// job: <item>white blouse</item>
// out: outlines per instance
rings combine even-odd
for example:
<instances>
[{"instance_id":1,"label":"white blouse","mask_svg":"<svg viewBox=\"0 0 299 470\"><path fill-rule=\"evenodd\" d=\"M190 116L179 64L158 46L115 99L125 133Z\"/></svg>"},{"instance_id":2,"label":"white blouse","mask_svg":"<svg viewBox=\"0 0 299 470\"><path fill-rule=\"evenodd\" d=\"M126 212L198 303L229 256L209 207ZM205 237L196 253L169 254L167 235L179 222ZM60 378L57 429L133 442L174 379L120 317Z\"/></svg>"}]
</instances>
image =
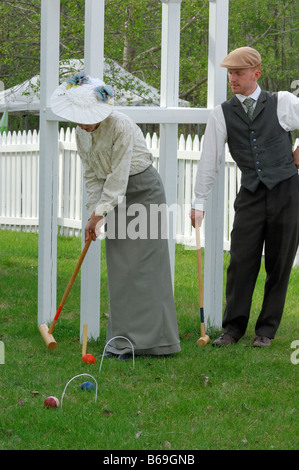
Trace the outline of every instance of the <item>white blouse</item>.
<instances>
[{"instance_id":1,"label":"white blouse","mask_svg":"<svg viewBox=\"0 0 299 470\"><path fill-rule=\"evenodd\" d=\"M95 210L95 215L103 216L113 209L116 205L120 203L125 195L129 177L143 171L152 164L153 160L152 154L148 149L141 130L130 117L118 112L113 111L105 120L101 122L98 128L92 132L86 132L77 126L76 133L77 148L83 165L84 173L84 177L88 198L87 208L89 215Z\"/></svg>"}]
</instances>

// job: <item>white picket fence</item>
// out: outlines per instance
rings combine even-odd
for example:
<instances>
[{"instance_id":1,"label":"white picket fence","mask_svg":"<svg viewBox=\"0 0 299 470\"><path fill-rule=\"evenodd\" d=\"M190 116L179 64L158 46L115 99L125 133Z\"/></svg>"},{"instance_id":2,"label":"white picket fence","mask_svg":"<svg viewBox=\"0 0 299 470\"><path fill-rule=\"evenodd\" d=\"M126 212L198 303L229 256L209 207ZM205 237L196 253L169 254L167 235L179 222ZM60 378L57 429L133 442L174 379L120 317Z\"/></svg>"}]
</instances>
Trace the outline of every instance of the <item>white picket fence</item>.
<instances>
[{"instance_id":1,"label":"white picket fence","mask_svg":"<svg viewBox=\"0 0 299 470\"><path fill-rule=\"evenodd\" d=\"M15 230L37 231L38 227L38 221L39 179L39 134L35 131L32 133L11 133L0 135L0 228Z\"/></svg>"},{"instance_id":2,"label":"white picket fence","mask_svg":"<svg viewBox=\"0 0 299 470\"><path fill-rule=\"evenodd\" d=\"M38 232L39 202L39 135L36 131L19 133L10 133L0 136L0 229L20 230L32 232ZM65 132L62 128L59 135L58 205L57 221L61 235L80 236L82 225L81 217L82 209L82 164L76 149L75 131L68 128ZM176 242L194 246L195 242L194 230L191 225L189 214L194 195L194 187L196 175L197 165L201 155L201 143L198 136L193 137L181 135L178 142L177 212L176 229ZM223 244L224 250L229 250L230 244L230 236L234 215L233 205L240 183L240 174L226 147L225 166L224 226L224 237ZM155 167L159 169L159 140L156 134L147 134L146 139L147 145L153 154ZM299 264L299 257L297 253L296 264Z\"/></svg>"}]
</instances>

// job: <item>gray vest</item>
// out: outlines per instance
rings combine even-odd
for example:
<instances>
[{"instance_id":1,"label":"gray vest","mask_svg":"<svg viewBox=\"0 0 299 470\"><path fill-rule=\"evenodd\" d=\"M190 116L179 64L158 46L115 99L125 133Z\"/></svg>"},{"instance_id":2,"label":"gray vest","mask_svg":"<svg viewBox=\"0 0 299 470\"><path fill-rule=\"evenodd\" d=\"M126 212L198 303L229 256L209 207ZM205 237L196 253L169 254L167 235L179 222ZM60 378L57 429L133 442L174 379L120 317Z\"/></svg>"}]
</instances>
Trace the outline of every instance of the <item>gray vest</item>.
<instances>
[{"instance_id":1,"label":"gray vest","mask_svg":"<svg viewBox=\"0 0 299 470\"><path fill-rule=\"evenodd\" d=\"M222 107L226 123L228 139L228 144L231 155L236 162L242 173L241 184L247 189L254 192L261 181L268 189L271 189L280 182L298 173L294 162L292 152L292 142L290 133L286 131L280 126L277 115L277 94L263 91L261 92L254 111L253 120L250 121L240 102L236 96L223 103Z\"/></svg>"}]
</instances>

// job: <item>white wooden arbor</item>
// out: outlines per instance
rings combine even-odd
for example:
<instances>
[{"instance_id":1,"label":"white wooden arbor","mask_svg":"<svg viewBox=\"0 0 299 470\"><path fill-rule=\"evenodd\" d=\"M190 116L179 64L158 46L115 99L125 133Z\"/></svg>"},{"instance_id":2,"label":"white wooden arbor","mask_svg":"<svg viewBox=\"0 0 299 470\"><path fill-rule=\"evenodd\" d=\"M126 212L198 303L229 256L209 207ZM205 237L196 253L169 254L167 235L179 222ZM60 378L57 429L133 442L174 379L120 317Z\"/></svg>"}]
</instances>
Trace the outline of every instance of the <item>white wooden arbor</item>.
<instances>
[{"instance_id":1,"label":"white wooden arbor","mask_svg":"<svg viewBox=\"0 0 299 470\"><path fill-rule=\"evenodd\" d=\"M178 108L180 27L180 12L182 0L161 0L162 8L161 100L160 107L122 107L120 111L130 116L138 123L160 123L160 156L159 169L165 188L168 206L175 205L177 185L177 133L178 123L206 123L212 108L226 99L226 70L218 66L227 52L228 10L229 0L209 0L208 96L206 108ZM41 0L41 46L40 147L40 190L39 213L38 315L38 324L51 322L56 312L57 306L56 290L57 284L57 196L58 152L58 117L52 113L49 103L52 92L59 85L59 48L60 0ZM205 222L205 282L204 293L206 322L216 327L221 327L222 318L223 246L223 218L224 166L222 166L209 198ZM82 339L83 323L88 323L89 338L98 338L100 329L100 243L93 242L81 268L80 335ZM85 71L92 76L103 77L104 42L104 22L105 0L85 0L85 40L84 53ZM171 223L169 242L172 270L174 274L175 252L175 234ZM86 224L87 216L83 200L82 228Z\"/></svg>"}]
</instances>

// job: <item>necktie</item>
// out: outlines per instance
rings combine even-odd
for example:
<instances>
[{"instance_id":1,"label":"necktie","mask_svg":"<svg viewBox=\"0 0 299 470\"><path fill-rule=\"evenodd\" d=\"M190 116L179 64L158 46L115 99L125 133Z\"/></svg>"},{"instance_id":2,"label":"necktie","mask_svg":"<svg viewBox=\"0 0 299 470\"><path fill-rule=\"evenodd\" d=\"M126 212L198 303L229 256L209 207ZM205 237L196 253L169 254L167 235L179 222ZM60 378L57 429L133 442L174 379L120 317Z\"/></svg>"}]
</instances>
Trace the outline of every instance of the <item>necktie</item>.
<instances>
[{"instance_id":1,"label":"necktie","mask_svg":"<svg viewBox=\"0 0 299 470\"><path fill-rule=\"evenodd\" d=\"M253 106L255 102L256 101L252 98L246 98L243 102L247 110L247 114L250 120L252 120L252 118L254 110Z\"/></svg>"}]
</instances>

